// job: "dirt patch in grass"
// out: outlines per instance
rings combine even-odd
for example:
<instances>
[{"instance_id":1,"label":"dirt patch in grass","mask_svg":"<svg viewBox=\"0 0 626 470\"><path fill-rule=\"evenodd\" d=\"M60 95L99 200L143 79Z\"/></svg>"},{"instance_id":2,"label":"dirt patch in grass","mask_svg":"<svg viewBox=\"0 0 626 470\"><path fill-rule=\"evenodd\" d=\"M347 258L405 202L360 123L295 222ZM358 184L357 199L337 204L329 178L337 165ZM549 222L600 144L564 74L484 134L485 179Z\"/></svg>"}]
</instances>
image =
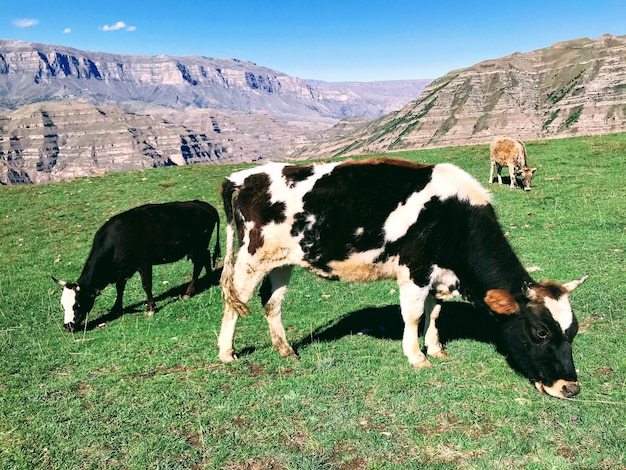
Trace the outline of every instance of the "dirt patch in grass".
<instances>
[{"instance_id":1,"label":"dirt patch in grass","mask_svg":"<svg viewBox=\"0 0 626 470\"><path fill-rule=\"evenodd\" d=\"M465 436L473 438L477 438L491 434L495 430L499 427L491 423L469 423L465 422L450 412L439 413L435 418L436 424L426 424L416 427L419 433L426 436L437 436L449 433L457 432Z\"/></svg>"},{"instance_id":2,"label":"dirt patch in grass","mask_svg":"<svg viewBox=\"0 0 626 470\"><path fill-rule=\"evenodd\" d=\"M275 459L269 458L246 462L242 463L227 463L223 468L226 470L286 470L288 468L279 463Z\"/></svg>"}]
</instances>

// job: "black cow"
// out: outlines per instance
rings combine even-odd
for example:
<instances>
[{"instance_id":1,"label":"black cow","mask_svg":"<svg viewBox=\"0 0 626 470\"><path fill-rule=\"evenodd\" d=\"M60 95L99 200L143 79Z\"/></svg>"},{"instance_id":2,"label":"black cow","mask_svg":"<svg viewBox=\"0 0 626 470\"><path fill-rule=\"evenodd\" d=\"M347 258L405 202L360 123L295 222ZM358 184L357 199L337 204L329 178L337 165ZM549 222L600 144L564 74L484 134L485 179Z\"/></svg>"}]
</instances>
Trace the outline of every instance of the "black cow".
<instances>
[{"instance_id":1,"label":"black cow","mask_svg":"<svg viewBox=\"0 0 626 470\"><path fill-rule=\"evenodd\" d=\"M377 159L369 161L299 165L270 164L234 173L223 183L223 199L227 222L227 248L221 280L225 306L218 343L220 360L227 362L234 360L233 341L237 317L248 313L247 304L259 282L263 281L260 291L273 344L283 358L296 355L285 337L281 308L293 265L300 265L323 277L351 282L367 282L382 279L396 279L399 286L400 305L404 321L403 352L415 368L431 365L419 347L418 325L432 286L441 276L441 269L453 270L470 297L497 317L503 346L511 364L533 382L539 391L558 397L574 397L580 389L573 361L571 343L578 329L567 295L585 280L586 276L563 285L551 282L536 283L523 267L504 236L491 203L491 195L473 178L452 164L420 165L400 160ZM234 237L237 230L239 246L235 262Z\"/></svg>"},{"instance_id":2,"label":"black cow","mask_svg":"<svg viewBox=\"0 0 626 470\"><path fill-rule=\"evenodd\" d=\"M185 298L194 294L195 284L204 266L208 274L221 254L219 240L219 217L215 208L207 203L196 200L192 201L142 205L113 216L95 234L92 248L79 279L73 283L52 279L63 287L61 301L65 314L64 326L71 331L82 323L93 306L97 296L109 284L116 283L117 295L112 311L120 313L123 308L122 299L127 280L138 270L147 296L147 314L153 314L156 307L152 292L152 266L174 262L188 256L193 263L192 279L186 290ZM212 259L208 248L213 231L217 225L216 242Z\"/></svg>"}]
</instances>

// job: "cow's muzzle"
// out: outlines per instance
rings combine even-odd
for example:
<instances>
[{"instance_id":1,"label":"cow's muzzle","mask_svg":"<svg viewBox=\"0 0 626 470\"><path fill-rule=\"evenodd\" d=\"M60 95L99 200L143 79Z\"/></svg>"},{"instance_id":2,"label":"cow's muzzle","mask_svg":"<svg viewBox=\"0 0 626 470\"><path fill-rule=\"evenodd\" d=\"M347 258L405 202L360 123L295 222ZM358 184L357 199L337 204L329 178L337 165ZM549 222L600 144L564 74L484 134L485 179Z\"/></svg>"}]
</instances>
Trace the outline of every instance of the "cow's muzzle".
<instances>
[{"instance_id":1,"label":"cow's muzzle","mask_svg":"<svg viewBox=\"0 0 626 470\"><path fill-rule=\"evenodd\" d=\"M558 379L552 386L547 386L540 382L535 382L535 386L538 391L554 397L561 398L572 398L576 396L580 391L580 386L578 382L567 381L562 379Z\"/></svg>"},{"instance_id":2,"label":"cow's muzzle","mask_svg":"<svg viewBox=\"0 0 626 470\"><path fill-rule=\"evenodd\" d=\"M524 191L528 191L527 192L531 191L531 187L524 187Z\"/></svg>"},{"instance_id":3,"label":"cow's muzzle","mask_svg":"<svg viewBox=\"0 0 626 470\"><path fill-rule=\"evenodd\" d=\"M65 323L64 326L67 331L73 333L75 330L75 326L74 322L68 322L70 323Z\"/></svg>"}]
</instances>

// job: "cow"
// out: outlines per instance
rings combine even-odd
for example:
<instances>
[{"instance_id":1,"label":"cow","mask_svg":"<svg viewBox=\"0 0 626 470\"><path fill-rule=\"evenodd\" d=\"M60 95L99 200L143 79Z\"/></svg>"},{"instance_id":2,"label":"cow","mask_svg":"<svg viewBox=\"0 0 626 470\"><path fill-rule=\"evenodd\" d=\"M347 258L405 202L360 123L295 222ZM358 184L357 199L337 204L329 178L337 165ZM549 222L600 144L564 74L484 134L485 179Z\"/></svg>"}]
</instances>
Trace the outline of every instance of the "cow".
<instances>
[{"instance_id":1,"label":"cow","mask_svg":"<svg viewBox=\"0 0 626 470\"><path fill-rule=\"evenodd\" d=\"M535 282L523 267L500 227L489 193L471 176L453 164L422 165L399 159L380 158L371 160L308 164L270 163L236 172L227 177L222 184L227 240L221 281L224 309L218 341L219 359L225 363L235 360L233 341L237 319L249 312L247 305L258 284L272 343L282 357L298 357L287 341L282 320L282 303L293 268L297 264L324 278L353 282L369 282L384 279L395 279L399 287L400 308L404 324L402 348L410 364L417 369L431 365L419 346L418 327L432 285L444 268L453 271L472 299L497 318L502 342L510 364L533 383L540 392L560 398L577 396L580 388L572 356L572 344L578 325L567 296L588 277L561 284L547 281ZM235 254L235 233L238 239L238 248Z\"/></svg>"},{"instance_id":2,"label":"cow","mask_svg":"<svg viewBox=\"0 0 626 470\"><path fill-rule=\"evenodd\" d=\"M490 144L490 159L491 163L489 181L492 185L493 179L494 168L497 168L497 176L499 185L502 185L501 171L504 166L508 166L510 179L510 189L515 190L516 180L519 175L523 186L524 191L531 191L531 179L537 168L531 168L527 167L527 155L525 146L523 142L519 140L506 137L495 137Z\"/></svg>"},{"instance_id":3,"label":"cow","mask_svg":"<svg viewBox=\"0 0 626 470\"><path fill-rule=\"evenodd\" d=\"M122 299L127 280L136 272L140 274L142 286L147 296L147 314L152 316L156 307L152 292L152 266L175 262L186 256L193 262L193 275L183 297L189 297L195 292L195 284L203 268L210 273L221 253L219 239L219 216L217 210L208 203L196 200L143 205L115 215L103 224L95 234L92 247L80 276L76 282L69 282L51 278L63 288L61 301L64 311L64 327L71 332L81 324L93 307L96 298L107 285L115 283L117 295L112 312L121 313L123 309ZM216 241L212 259L208 248L213 232L216 227Z\"/></svg>"}]
</instances>

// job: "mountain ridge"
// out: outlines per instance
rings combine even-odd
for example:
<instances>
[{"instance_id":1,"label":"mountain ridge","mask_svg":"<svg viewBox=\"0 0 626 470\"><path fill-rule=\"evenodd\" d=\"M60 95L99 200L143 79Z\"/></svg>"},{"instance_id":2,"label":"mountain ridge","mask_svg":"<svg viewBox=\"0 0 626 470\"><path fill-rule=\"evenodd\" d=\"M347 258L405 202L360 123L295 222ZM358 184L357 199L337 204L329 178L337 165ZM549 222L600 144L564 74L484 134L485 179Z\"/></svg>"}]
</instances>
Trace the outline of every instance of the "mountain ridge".
<instances>
[{"instance_id":1,"label":"mountain ridge","mask_svg":"<svg viewBox=\"0 0 626 470\"><path fill-rule=\"evenodd\" d=\"M0 39L0 184L42 183L104 172L193 163L230 163L280 158L307 144L319 141L325 131L344 119L356 116L369 119L400 108L420 93L430 80L415 80L367 83L311 83L244 60L190 56L129 56L99 52L87 52L67 47ZM87 128L91 137L84 135Z\"/></svg>"},{"instance_id":2,"label":"mountain ridge","mask_svg":"<svg viewBox=\"0 0 626 470\"><path fill-rule=\"evenodd\" d=\"M366 123L349 134L311 146L300 148L290 158L321 158L335 156L350 156L434 147L488 143L494 135L503 134L526 140L534 140L626 131L626 37L606 34L595 39L584 38L559 42L549 47L525 53L518 52L501 58L484 61L470 67L452 71L430 83L418 98L399 110Z\"/></svg>"}]
</instances>

